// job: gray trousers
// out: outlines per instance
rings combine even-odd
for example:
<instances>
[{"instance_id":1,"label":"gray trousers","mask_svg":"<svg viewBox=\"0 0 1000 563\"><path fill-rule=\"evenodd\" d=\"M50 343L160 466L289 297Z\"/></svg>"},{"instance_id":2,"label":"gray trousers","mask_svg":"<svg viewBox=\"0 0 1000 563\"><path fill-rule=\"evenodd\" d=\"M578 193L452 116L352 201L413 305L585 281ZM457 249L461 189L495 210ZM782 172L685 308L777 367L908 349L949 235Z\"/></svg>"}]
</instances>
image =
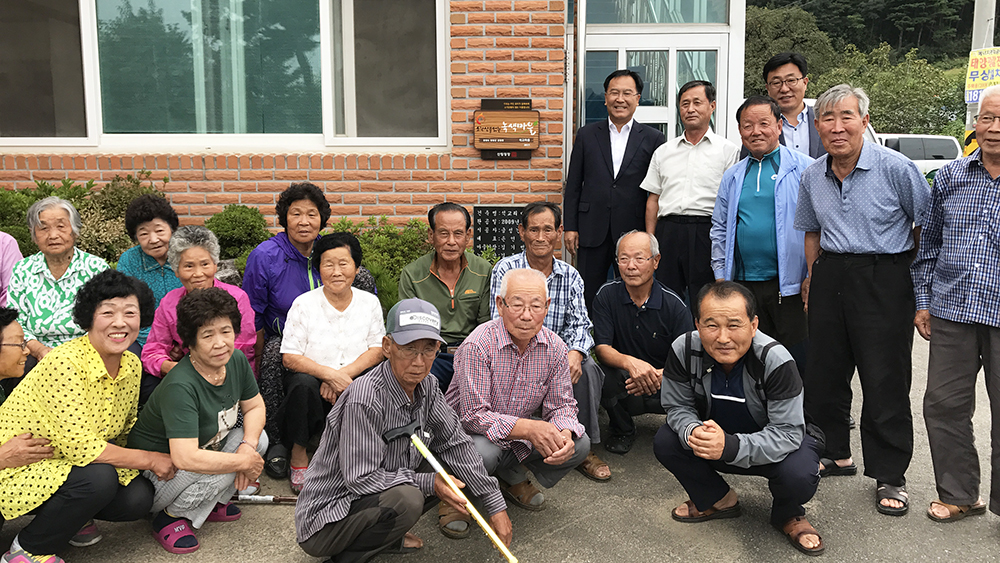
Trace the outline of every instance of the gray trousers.
<instances>
[{"instance_id":1,"label":"gray trousers","mask_svg":"<svg viewBox=\"0 0 1000 563\"><path fill-rule=\"evenodd\" d=\"M972 418L975 407L975 387L980 367L984 368L991 411L991 468L990 511L1000 515L1000 328L977 324L959 323L931 316L930 352L926 393L924 397L924 414L935 475L938 495L943 502L956 505L972 505L978 500L980 485L980 464L974 441Z\"/></svg>"},{"instance_id":2,"label":"gray trousers","mask_svg":"<svg viewBox=\"0 0 1000 563\"><path fill-rule=\"evenodd\" d=\"M315 557L331 557L341 554L366 553L397 545L425 511L437 505L439 501L435 496L427 497L416 487L409 485L398 485L378 494L366 495L352 503L348 514L341 520L328 524L299 545L308 554Z\"/></svg>"},{"instance_id":3,"label":"gray trousers","mask_svg":"<svg viewBox=\"0 0 1000 563\"><path fill-rule=\"evenodd\" d=\"M484 436L475 434L471 436L478 452L483 459L484 465L488 474L494 475L512 485L520 483L527 479L525 468L531 470L537 480L542 486L549 488L553 486L573 469L585 460L590 450L590 440L586 434L574 440L575 451L572 457L566 462L560 465L550 465L544 462L540 453L535 449L523 462L519 461L515 453L511 450L503 450Z\"/></svg>"},{"instance_id":4,"label":"gray trousers","mask_svg":"<svg viewBox=\"0 0 1000 563\"><path fill-rule=\"evenodd\" d=\"M602 442L599 425L598 412L602 396L602 390L606 375L589 354L584 357L581 377L573 387L573 393L578 405L578 420L583 425L590 440L594 444Z\"/></svg>"}]
</instances>

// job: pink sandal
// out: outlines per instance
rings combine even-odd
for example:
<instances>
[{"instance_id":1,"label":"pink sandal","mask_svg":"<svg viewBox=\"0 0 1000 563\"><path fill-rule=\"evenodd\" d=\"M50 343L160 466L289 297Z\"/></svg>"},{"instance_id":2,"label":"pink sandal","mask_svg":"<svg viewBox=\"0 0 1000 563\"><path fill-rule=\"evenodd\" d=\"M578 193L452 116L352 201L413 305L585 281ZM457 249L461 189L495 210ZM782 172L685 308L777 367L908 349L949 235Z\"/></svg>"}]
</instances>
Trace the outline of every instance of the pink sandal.
<instances>
[{"instance_id":1,"label":"pink sandal","mask_svg":"<svg viewBox=\"0 0 1000 563\"><path fill-rule=\"evenodd\" d=\"M241 511L237 506L231 503L217 503L215 507L210 513L206 519L209 522L229 522L237 520L241 517Z\"/></svg>"},{"instance_id":2,"label":"pink sandal","mask_svg":"<svg viewBox=\"0 0 1000 563\"><path fill-rule=\"evenodd\" d=\"M189 521L186 519L179 519L165 526L158 531L154 531L153 535L165 550L174 554L182 554L191 553L199 549L200 544L196 543L193 547L175 547L177 541L182 538L190 536L196 539L195 535L189 526Z\"/></svg>"}]
</instances>

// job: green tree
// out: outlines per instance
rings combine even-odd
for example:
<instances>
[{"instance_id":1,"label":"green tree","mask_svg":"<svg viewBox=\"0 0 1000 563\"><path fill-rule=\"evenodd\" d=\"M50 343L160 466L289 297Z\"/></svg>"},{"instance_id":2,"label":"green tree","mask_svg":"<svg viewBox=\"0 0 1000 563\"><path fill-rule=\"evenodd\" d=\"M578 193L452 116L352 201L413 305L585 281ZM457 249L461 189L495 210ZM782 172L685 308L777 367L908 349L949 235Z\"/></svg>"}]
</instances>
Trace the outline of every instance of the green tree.
<instances>
[{"instance_id":1,"label":"green tree","mask_svg":"<svg viewBox=\"0 0 1000 563\"><path fill-rule=\"evenodd\" d=\"M766 91L761 73L764 63L774 55L783 51L795 51L804 55L809 63L809 76L816 76L837 65L838 57L831 45L829 37L817 27L816 18L799 7L770 8L747 7L746 30L744 96L759 94L766 95Z\"/></svg>"},{"instance_id":2,"label":"green tree","mask_svg":"<svg viewBox=\"0 0 1000 563\"><path fill-rule=\"evenodd\" d=\"M860 51L852 45L848 46L841 64L815 79L809 86L819 93L836 84L847 83L864 89L871 101L869 110L872 126L880 133L892 133L937 134L955 119L954 94L954 80L947 77L944 71L931 65L924 59L919 58L915 49L910 50L897 65L892 62L892 49L886 42L868 53Z\"/></svg>"}]
</instances>

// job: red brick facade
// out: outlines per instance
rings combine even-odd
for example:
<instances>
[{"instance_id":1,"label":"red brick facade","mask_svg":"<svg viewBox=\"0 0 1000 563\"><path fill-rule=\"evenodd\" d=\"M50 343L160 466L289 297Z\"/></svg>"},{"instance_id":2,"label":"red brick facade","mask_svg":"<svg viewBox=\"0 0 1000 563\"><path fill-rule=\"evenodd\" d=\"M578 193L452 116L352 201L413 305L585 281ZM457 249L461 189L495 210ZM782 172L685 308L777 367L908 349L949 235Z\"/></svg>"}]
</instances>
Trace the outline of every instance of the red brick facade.
<instances>
[{"instance_id":1,"label":"red brick facade","mask_svg":"<svg viewBox=\"0 0 1000 563\"><path fill-rule=\"evenodd\" d=\"M429 206L446 200L468 205L521 203L540 199L561 202L564 151L565 2L561 0L450 1L448 66L451 131L451 146L440 152L368 154L349 153L349 149L331 148L329 153L303 154L99 154L82 149L76 154L21 154L4 156L0 168L0 187L17 189L29 186L35 180L57 181L63 179L108 181L112 176L148 169L155 179L170 178L164 189L185 223L201 223L228 204L239 203L256 206L276 225L273 217L275 197L292 182L311 181L324 189L333 207L334 218L387 215L402 223L412 217L425 217ZM529 161L483 161L472 145L472 116L483 98L530 98L541 115L540 146Z\"/></svg>"}]
</instances>

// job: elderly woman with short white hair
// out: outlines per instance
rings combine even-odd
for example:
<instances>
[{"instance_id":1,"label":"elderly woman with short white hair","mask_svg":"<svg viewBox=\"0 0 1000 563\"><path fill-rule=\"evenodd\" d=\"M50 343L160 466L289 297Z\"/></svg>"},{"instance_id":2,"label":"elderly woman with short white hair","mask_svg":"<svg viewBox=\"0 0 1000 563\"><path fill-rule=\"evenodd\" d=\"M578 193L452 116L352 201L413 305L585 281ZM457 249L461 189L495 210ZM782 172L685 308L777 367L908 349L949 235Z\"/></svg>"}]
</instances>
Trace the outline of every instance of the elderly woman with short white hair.
<instances>
[{"instance_id":1,"label":"elderly woman with short white hair","mask_svg":"<svg viewBox=\"0 0 1000 563\"><path fill-rule=\"evenodd\" d=\"M75 247L82 225L79 213L69 201L53 196L37 201L27 211L27 221L32 240L39 247L39 252L21 260L15 265L8 290L10 306L19 310L21 324L24 330L28 349L35 360L41 360L52 348L85 334L84 330L73 321L74 300L80 288L98 273L109 268L105 260Z\"/></svg>"},{"instance_id":2,"label":"elderly woman with short white hair","mask_svg":"<svg viewBox=\"0 0 1000 563\"><path fill-rule=\"evenodd\" d=\"M166 375L188 351L178 332L177 321L177 305L183 297L193 290L215 287L224 290L236 299L242 318L240 332L235 341L236 348L242 351L252 366L254 365L254 346L256 339L253 310L247 295L241 288L214 279L218 268L220 248L215 234L203 226L184 226L177 229L170 238L167 260L183 286L167 293L162 299L156 311L153 323L142 351L142 363L146 372L160 378Z\"/></svg>"}]
</instances>

